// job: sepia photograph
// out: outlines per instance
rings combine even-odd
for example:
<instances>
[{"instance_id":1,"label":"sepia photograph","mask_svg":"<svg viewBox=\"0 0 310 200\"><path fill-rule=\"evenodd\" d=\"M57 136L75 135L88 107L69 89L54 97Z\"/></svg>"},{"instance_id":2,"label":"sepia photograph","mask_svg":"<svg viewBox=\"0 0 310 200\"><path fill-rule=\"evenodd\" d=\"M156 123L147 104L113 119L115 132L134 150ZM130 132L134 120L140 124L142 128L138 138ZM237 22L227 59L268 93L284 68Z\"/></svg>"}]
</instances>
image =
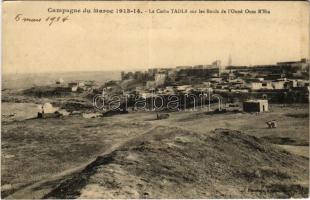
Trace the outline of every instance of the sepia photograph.
<instances>
[{"instance_id":1,"label":"sepia photograph","mask_svg":"<svg viewBox=\"0 0 310 200\"><path fill-rule=\"evenodd\" d=\"M270 199L309 198L309 76L310 60L309 41L310 27L309 2L304 1L65 1L3 1L2 6L1 136L1 198L6 199L234 199Z\"/></svg>"}]
</instances>

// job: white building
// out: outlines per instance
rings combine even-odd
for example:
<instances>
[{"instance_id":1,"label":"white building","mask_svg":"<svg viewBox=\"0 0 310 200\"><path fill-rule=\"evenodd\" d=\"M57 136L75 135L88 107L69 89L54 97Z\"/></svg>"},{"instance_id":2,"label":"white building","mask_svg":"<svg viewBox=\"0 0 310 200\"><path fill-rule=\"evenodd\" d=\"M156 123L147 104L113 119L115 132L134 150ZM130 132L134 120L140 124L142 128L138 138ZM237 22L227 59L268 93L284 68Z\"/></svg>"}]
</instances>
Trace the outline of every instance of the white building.
<instances>
[{"instance_id":1,"label":"white building","mask_svg":"<svg viewBox=\"0 0 310 200\"><path fill-rule=\"evenodd\" d=\"M164 73L158 73L156 74L155 75L155 82L156 86L164 85L166 81L167 77L168 76Z\"/></svg>"},{"instance_id":2,"label":"white building","mask_svg":"<svg viewBox=\"0 0 310 200\"><path fill-rule=\"evenodd\" d=\"M269 110L268 105L268 100L264 100L263 99L259 100L250 100L243 102L243 110L246 112L267 112Z\"/></svg>"}]
</instances>

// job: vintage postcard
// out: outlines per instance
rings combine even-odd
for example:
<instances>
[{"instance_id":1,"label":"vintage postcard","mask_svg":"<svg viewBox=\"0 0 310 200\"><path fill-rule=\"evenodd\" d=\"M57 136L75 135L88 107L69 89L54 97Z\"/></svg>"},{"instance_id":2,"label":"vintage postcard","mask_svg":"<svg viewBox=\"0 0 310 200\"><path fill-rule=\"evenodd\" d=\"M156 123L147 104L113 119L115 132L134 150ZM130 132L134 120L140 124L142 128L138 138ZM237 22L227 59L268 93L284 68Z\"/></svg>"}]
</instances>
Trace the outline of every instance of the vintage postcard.
<instances>
[{"instance_id":1,"label":"vintage postcard","mask_svg":"<svg viewBox=\"0 0 310 200\"><path fill-rule=\"evenodd\" d=\"M2 46L1 117L1 197L7 199L76 199L194 199L227 198L309 198L309 3L304 1L285 1L281 2L261 1L95 1L4 1L2 5Z\"/></svg>"}]
</instances>

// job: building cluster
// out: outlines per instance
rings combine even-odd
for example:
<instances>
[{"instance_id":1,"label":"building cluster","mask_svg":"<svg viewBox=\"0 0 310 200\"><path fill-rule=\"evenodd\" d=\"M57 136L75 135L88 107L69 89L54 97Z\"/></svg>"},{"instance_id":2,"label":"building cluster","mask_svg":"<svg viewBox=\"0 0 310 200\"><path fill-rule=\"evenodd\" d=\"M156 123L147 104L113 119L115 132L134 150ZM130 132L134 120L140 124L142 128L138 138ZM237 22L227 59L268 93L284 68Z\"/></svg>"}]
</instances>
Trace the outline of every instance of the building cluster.
<instances>
[{"instance_id":1,"label":"building cluster","mask_svg":"<svg viewBox=\"0 0 310 200\"><path fill-rule=\"evenodd\" d=\"M126 94L137 94L144 98L147 98L155 94L167 95L196 92L207 92L236 94L236 96L241 93L250 95L253 93L261 93L263 98L268 98L265 95L269 93L283 93L293 91L300 91L304 97L304 101L308 101L309 85L309 60L305 59L301 59L300 61L284 62L279 62L274 65L242 66L233 66L231 65L223 67L218 59L210 65L184 66L179 66L175 68L154 68L144 72L140 71L134 72L121 72L121 80L135 80L141 83L141 86L135 88L130 91L126 91Z\"/></svg>"},{"instance_id":2,"label":"building cluster","mask_svg":"<svg viewBox=\"0 0 310 200\"><path fill-rule=\"evenodd\" d=\"M80 92L89 91L89 92L93 90L96 86L96 85L95 81L87 80L88 81L82 80L71 81L67 83L61 78L55 82L58 89L59 90L70 92Z\"/></svg>"},{"instance_id":3,"label":"building cluster","mask_svg":"<svg viewBox=\"0 0 310 200\"><path fill-rule=\"evenodd\" d=\"M193 102L187 100L188 95L199 96L199 94L218 95L223 98L223 103L234 105L241 102L245 103L245 109L249 110L268 111L268 102L279 103L309 103L309 60L305 59L299 61L291 62L280 62L273 65L243 66L234 66L230 64L224 67L219 59L208 65L184 66L178 66L174 68L151 68L146 71L126 72L121 72L121 80L108 81L102 86L98 85L93 81L73 81L65 83L63 79L56 81L55 88L48 93L61 96L68 93L80 93L87 92L87 94L103 94L108 98L112 97L116 94L128 99L128 106L138 99L145 99L151 106L154 98L160 94L166 102L172 95L176 95L182 99L180 106L186 107ZM198 99L196 102L205 102L206 95L202 99ZM46 95L46 92L39 95Z\"/></svg>"}]
</instances>

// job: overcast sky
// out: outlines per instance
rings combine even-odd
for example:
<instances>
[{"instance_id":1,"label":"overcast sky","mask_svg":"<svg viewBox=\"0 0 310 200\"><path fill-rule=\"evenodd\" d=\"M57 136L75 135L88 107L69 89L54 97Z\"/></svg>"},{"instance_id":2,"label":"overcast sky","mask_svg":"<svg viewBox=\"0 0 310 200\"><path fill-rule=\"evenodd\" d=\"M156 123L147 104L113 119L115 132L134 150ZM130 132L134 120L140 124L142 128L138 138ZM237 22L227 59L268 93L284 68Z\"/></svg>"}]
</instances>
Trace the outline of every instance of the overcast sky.
<instances>
[{"instance_id":1,"label":"overcast sky","mask_svg":"<svg viewBox=\"0 0 310 200\"><path fill-rule=\"evenodd\" d=\"M219 58L225 66L231 54L232 64L238 65L272 64L279 61L296 60L303 58L309 58L309 8L306 2L193 2L84 2L70 2L4 2L3 43L3 73L25 73L59 71L83 71L144 69L152 67L172 67L180 65L186 65L209 64ZM23 23L14 21L15 14L20 13L28 17L43 17L58 15L46 13L48 8L111 8L123 7L132 8L140 6L144 11L150 8L184 8L227 9L231 8L240 9L254 9L265 8L270 10L272 14L259 15L245 14L226 15L222 14L204 15L175 14L133 15L74 14L69 16L69 21L49 26L44 23Z\"/></svg>"}]
</instances>

